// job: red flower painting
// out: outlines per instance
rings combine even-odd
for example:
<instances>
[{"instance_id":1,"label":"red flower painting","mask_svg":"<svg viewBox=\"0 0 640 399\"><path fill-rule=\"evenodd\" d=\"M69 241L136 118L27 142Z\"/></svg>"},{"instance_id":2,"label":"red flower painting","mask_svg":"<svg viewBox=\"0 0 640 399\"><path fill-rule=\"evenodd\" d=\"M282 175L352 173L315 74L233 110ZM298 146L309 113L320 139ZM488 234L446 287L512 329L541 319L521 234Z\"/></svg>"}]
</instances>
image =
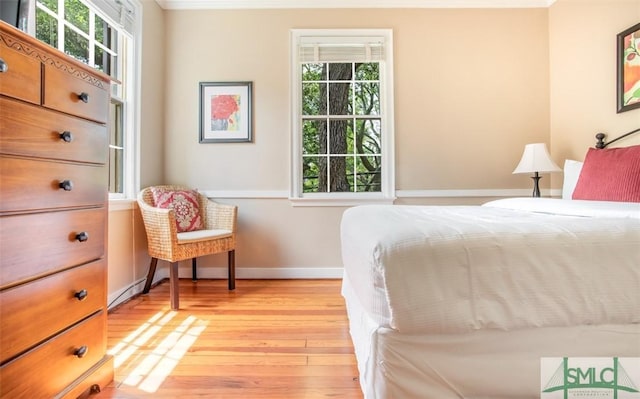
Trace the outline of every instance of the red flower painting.
<instances>
[{"instance_id":1,"label":"red flower painting","mask_svg":"<svg viewBox=\"0 0 640 399\"><path fill-rule=\"evenodd\" d=\"M624 38L624 93L636 98L640 97L640 91L636 93L630 93L631 89L640 81L640 51L639 47L640 39L640 30L629 35Z\"/></svg>"},{"instance_id":2,"label":"red flower painting","mask_svg":"<svg viewBox=\"0 0 640 399\"><path fill-rule=\"evenodd\" d=\"M618 47L617 51L618 57L618 79L617 83L618 89L618 112L627 111L631 109L640 108L640 22L617 35Z\"/></svg>"},{"instance_id":3,"label":"red flower painting","mask_svg":"<svg viewBox=\"0 0 640 399\"><path fill-rule=\"evenodd\" d=\"M252 114L251 110L252 100L252 82L200 82L200 143L227 142L250 142L252 133Z\"/></svg>"},{"instance_id":4,"label":"red flower painting","mask_svg":"<svg viewBox=\"0 0 640 399\"><path fill-rule=\"evenodd\" d=\"M238 130L238 115L240 99L240 95L213 95L211 98L211 129L215 131Z\"/></svg>"}]
</instances>

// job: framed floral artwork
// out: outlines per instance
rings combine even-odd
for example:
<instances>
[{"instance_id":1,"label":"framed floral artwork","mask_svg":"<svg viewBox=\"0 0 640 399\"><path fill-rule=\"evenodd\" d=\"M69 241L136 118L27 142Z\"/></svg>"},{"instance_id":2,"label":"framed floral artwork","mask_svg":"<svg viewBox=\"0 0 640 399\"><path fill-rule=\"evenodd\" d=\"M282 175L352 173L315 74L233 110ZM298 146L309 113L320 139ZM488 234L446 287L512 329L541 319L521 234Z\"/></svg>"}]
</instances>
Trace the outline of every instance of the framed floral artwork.
<instances>
[{"instance_id":1,"label":"framed floral artwork","mask_svg":"<svg viewBox=\"0 0 640 399\"><path fill-rule=\"evenodd\" d=\"M200 82L200 143L233 142L252 142L252 82Z\"/></svg>"},{"instance_id":2,"label":"framed floral artwork","mask_svg":"<svg viewBox=\"0 0 640 399\"><path fill-rule=\"evenodd\" d=\"M617 113L623 112L640 107L640 22L617 35Z\"/></svg>"}]
</instances>

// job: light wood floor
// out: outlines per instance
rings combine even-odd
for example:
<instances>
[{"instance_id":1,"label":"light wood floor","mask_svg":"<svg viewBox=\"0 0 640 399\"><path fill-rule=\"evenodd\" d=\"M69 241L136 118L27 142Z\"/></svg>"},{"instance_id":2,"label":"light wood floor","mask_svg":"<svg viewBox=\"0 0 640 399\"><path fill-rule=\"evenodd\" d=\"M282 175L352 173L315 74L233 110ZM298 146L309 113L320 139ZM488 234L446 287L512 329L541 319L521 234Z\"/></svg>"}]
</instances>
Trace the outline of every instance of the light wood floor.
<instances>
[{"instance_id":1,"label":"light wood floor","mask_svg":"<svg viewBox=\"0 0 640 399\"><path fill-rule=\"evenodd\" d=\"M169 309L169 282L159 284L147 295L140 296L120 306L108 315L108 351L114 355L116 366L114 383L104 389L96 398L177 398L310 399L321 398L362 399L343 298L340 294L341 280L238 280L235 291L227 291L226 280L180 280L180 311L174 312Z\"/></svg>"}]
</instances>

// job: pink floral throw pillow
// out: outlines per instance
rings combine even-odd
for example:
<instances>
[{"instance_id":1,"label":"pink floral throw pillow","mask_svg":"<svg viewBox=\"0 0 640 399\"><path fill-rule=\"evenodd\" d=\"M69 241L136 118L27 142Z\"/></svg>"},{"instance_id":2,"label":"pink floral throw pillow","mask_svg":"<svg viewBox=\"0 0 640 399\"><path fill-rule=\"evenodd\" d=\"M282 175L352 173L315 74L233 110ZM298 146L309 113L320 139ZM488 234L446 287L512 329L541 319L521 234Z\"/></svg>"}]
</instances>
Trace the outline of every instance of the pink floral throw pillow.
<instances>
[{"instance_id":1,"label":"pink floral throw pillow","mask_svg":"<svg viewBox=\"0 0 640 399\"><path fill-rule=\"evenodd\" d=\"M198 199L198 192L191 190L169 190L161 188L152 188L152 194L156 207L168 209L172 209L175 214L178 233L183 232L198 230L202 229L202 220L200 214Z\"/></svg>"}]
</instances>

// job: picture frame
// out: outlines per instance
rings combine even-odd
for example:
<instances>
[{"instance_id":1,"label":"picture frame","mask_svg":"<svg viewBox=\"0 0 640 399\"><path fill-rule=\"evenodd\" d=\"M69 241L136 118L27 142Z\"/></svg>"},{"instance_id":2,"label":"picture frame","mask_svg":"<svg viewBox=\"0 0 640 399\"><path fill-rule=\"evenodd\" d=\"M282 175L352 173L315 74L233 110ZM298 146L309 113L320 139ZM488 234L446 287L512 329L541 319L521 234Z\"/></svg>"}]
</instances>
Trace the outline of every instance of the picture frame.
<instances>
[{"instance_id":1,"label":"picture frame","mask_svg":"<svg viewBox=\"0 0 640 399\"><path fill-rule=\"evenodd\" d=\"M617 59L617 113L628 111L640 107L640 23L639 23L621 32L617 36L617 49L616 53Z\"/></svg>"},{"instance_id":2,"label":"picture frame","mask_svg":"<svg viewBox=\"0 0 640 399\"><path fill-rule=\"evenodd\" d=\"M200 120L200 128L199 143L208 143L252 142L252 82L247 81L239 82L200 82L200 110L199 114Z\"/></svg>"}]
</instances>

